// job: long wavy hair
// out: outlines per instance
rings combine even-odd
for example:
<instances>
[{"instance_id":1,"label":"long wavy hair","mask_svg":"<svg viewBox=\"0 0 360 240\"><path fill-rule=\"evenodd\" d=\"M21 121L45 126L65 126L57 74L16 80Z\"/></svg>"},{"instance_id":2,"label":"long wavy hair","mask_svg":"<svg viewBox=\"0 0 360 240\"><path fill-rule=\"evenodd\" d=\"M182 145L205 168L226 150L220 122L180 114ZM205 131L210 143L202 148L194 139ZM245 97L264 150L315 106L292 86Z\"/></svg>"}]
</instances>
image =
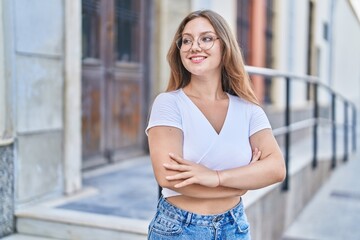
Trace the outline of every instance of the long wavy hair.
<instances>
[{"instance_id":1,"label":"long wavy hair","mask_svg":"<svg viewBox=\"0 0 360 240\"><path fill-rule=\"evenodd\" d=\"M208 20L213 26L218 37L219 37L222 44L222 59L221 82L223 91L240 97L255 104L259 104L251 85L251 82L249 76L245 70L244 63L241 51L236 39L223 17L211 10L200 10L191 13L186 16L180 24L175 34L174 38L167 55L167 59L169 63L171 71L167 89L166 91L173 91L185 87L190 83L191 77L191 73L183 66L180 55L180 51L176 45L176 41L181 35L187 23L196 18L202 17Z\"/></svg>"}]
</instances>

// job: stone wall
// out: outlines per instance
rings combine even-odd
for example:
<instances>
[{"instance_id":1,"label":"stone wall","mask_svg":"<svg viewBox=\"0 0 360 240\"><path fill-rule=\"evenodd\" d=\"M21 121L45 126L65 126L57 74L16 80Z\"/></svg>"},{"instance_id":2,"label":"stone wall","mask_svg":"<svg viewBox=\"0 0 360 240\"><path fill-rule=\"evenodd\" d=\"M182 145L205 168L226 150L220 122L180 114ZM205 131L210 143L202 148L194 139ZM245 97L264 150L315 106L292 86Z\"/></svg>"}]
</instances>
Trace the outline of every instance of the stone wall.
<instances>
[{"instance_id":1,"label":"stone wall","mask_svg":"<svg viewBox=\"0 0 360 240\"><path fill-rule=\"evenodd\" d=\"M32 1L20 0L6 1L4 8L6 25L10 26L6 31L6 69L10 74L8 81L11 86L12 99L16 99L13 104L14 120L16 135L15 197L16 209L31 204L62 195L63 191L63 150L64 70L64 5L62 0L36 0Z\"/></svg>"},{"instance_id":2,"label":"stone wall","mask_svg":"<svg viewBox=\"0 0 360 240\"><path fill-rule=\"evenodd\" d=\"M0 146L0 238L1 238L14 232L14 171L14 162L13 145L6 146Z\"/></svg>"}]
</instances>

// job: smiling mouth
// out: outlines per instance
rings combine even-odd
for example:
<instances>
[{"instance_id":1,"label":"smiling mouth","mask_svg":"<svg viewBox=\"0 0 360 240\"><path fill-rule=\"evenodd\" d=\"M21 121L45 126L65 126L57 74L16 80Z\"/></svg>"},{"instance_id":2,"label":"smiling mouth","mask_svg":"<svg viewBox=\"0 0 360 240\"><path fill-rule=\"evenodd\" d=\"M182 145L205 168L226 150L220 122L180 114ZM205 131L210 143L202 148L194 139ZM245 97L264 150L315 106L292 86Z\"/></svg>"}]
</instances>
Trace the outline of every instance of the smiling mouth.
<instances>
[{"instance_id":1,"label":"smiling mouth","mask_svg":"<svg viewBox=\"0 0 360 240\"><path fill-rule=\"evenodd\" d=\"M191 61L196 62L200 62L206 59L207 58L202 56L200 57L194 57L190 58Z\"/></svg>"}]
</instances>

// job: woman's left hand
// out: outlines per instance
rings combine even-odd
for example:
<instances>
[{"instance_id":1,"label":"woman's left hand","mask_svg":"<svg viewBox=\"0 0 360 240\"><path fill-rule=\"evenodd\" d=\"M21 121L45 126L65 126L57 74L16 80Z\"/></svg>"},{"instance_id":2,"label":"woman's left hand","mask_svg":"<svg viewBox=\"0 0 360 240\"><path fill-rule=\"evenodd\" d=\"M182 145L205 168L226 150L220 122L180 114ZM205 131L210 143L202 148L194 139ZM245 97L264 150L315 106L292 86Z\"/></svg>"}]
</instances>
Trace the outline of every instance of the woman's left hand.
<instances>
[{"instance_id":1,"label":"woman's left hand","mask_svg":"<svg viewBox=\"0 0 360 240\"><path fill-rule=\"evenodd\" d=\"M166 176L166 179L170 181L177 180L184 180L174 185L175 188L179 188L187 186L193 184L197 184L209 187L216 187L220 184L217 172L206 167L200 164L195 163L190 161L188 161L177 155L169 153L170 158L177 163L169 164L165 163L164 166L166 169L176 171L180 173L170 176Z\"/></svg>"}]
</instances>

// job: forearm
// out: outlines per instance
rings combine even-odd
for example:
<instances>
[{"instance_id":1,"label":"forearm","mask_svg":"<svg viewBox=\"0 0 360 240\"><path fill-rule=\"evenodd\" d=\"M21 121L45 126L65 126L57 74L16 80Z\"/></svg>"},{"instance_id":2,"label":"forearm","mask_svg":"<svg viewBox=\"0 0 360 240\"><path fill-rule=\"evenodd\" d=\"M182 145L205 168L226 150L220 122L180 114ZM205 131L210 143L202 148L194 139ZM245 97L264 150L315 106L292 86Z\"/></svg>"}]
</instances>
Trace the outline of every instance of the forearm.
<instances>
[{"instance_id":1,"label":"forearm","mask_svg":"<svg viewBox=\"0 0 360 240\"><path fill-rule=\"evenodd\" d=\"M175 186L180 183L184 180L168 180L167 177L180 173L176 171L167 170L163 167L158 167L160 168L155 168L155 176L158 183L161 187L170 189L174 191L178 192L185 196L197 198L224 198L228 197L241 196L247 192L238 188L227 187L218 185L218 179L216 173L215 185L212 187L206 186L199 184L191 184L181 187Z\"/></svg>"},{"instance_id":2,"label":"forearm","mask_svg":"<svg viewBox=\"0 0 360 240\"><path fill-rule=\"evenodd\" d=\"M246 166L227 170L219 171L220 181L220 186L239 189L253 190L262 188L284 180L285 174L285 167L281 157L274 155L266 157L267 158Z\"/></svg>"},{"instance_id":3,"label":"forearm","mask_svg":"<svg viewBox=\"0 0 360 240\"><path fill-rule=\"evenodd\" d=\"M209 199L233 197L237 196L241 196L245 194L247 190L243 190L235 188L221 186L215 187L208 187L197 184L187 185L189 186L178 188L174 187L174 185L181 181L172 181L162 187L165 187L189 197L200 198L205 198Z\"/></svg>"}]
</instances>

